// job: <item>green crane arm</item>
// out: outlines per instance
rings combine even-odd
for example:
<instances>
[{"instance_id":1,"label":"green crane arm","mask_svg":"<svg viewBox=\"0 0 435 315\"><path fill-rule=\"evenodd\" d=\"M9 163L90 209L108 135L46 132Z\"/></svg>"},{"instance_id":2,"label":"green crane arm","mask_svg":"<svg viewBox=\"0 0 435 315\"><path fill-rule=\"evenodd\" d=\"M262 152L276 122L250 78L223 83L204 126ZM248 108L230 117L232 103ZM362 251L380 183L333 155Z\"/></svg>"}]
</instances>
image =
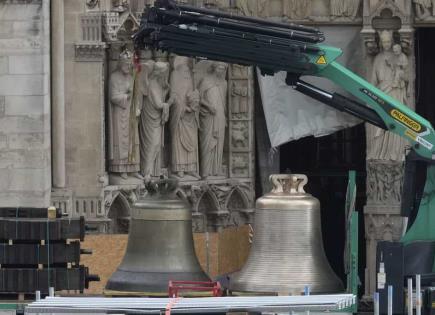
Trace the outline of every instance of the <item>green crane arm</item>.
<instances>
[{"instance_id":1,"label":"green crane arm","mask_svg":"<svg viewBox=\"0 0 435 315\"><path fill-rule=\"evenodd\" d=\"M434 148L435 142L435 132L431 124L425 119L416 113L408 107L380 90L365 80L335 61L337 57L337 49L325 46L320 46L321 51L325 54L320 56L311 56L311 62L317 65L318 72L312 75L324 77L330 80L347 91L373 109L382 121L388 130L406 139L413 145L413 149L423 158L433 160L435 159L435 152Z\"/></svg>"},{"instance_id":2,"label":"green crane arm","mask_svg":"<svg viewBox=\"0 0 435 315\"><path fill-rule=\"evenodd\" d=\"M153 8L147 8L143 15L140 30L133 36L137 50L146 47L192 57L199 57L250 66L256 66L269 75L279 71L287 71L287 83L294 86L297 90L340 110L347 112L379 127L390 131L408 140L417 154L425 159L435 160L435 132L430 123L403 104L389 96L351 71L339 64L336 60L342 53L341 49L320 44L324 39L323 33L315 29L298 25L278 23L250 17L245 17L179 4L172 0L157 0ZM352 94L359 102L335 93L331 94L301 81L300 77L305 75L319 76L329 79Z\"/></svg>"}]
</instances>

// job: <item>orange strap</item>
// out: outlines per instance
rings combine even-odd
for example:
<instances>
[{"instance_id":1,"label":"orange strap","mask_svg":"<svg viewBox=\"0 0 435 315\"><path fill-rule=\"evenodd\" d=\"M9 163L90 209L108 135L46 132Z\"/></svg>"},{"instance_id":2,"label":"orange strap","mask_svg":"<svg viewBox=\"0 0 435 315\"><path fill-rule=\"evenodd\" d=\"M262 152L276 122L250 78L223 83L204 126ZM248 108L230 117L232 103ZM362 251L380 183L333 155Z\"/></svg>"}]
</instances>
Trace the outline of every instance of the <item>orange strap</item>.
<instances>
[{"instance_id":1,"label":"orange strap","mask_svg":"<svg viewBox=\"0 0 435 315\"><path fill-rule=\"evenodd\" d=\"M182 297L178 297L178 298L171 299L169 303L167 304L166 308L165 315L169 315L171 314L171 310L174 305L180 300L182 299Z\"/></svg>"}]
</instances>

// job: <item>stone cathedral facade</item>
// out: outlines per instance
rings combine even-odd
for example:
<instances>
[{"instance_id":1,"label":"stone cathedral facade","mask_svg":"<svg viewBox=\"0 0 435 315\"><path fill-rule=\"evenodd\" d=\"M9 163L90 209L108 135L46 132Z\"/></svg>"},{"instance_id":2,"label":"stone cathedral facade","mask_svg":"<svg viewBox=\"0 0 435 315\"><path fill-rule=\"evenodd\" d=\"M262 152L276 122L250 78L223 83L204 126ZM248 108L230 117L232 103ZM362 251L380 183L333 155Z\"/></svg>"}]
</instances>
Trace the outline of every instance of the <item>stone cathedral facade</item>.
<instances>
[{"instance_id":1,"label":"stone cathedral facade","mask_svg":"<svg viewBox=\"0 0 435 315\"><path fill-rule=\"evenodd\" d=\"M179 194L192 204L195 231L215 230L251 222L255 198L254 70L246 67L185 59L156 52L146 52L134 57L131 36L137 30L144 5L152 5L150 0L0 0L0 206L46 206L54 204L71 217L83 215L103 233L126 231L131 205L145 192L144 179L156 179L161 176L176 177L180 182ZM184 0L183 2L241 14L323 27L358 28L360 49L363 57L355 62L364 65L364 77L414 109L415 103L415 73L414 36L415 28L435 25L435 0ZM367 204L364 210L367 248L366 295L370 296L375 289L375 253L378 240L399 240L404 222L400 214L400 193L403 180L403 165L407 144L389 134L367 126Z\"/></svg>"},{"instance_id":2,"label":"stone cathedral facade","mask_svg":"<svg viewBox=\"0 0 435 315\"><path fill-rule=\"evenodd\" d=\"M254 197L253 98L252 70L234 65L223 65L221 79L216 80L215 63L196 61L157 52L143 52L133 60L132 34L137 30L144 5L143 1L64 1L65 24L71 21L72 25L65 25L65 30L71 29L71 34L65 33L65 46L70 51L65 56L65 139L67 154L65 161L66 187L54 187L51 196L52 202L71 216L84 215L103 232L125 232L132 203L145 192L143 182L163 176L180 180L179 195L189 200L193 207L194 225L197 231L214 230L248 222L251 217ZM215 110L211 115L208 106ZM123 74L123 64L127 68Z\"/></svg>"}]
</instances>

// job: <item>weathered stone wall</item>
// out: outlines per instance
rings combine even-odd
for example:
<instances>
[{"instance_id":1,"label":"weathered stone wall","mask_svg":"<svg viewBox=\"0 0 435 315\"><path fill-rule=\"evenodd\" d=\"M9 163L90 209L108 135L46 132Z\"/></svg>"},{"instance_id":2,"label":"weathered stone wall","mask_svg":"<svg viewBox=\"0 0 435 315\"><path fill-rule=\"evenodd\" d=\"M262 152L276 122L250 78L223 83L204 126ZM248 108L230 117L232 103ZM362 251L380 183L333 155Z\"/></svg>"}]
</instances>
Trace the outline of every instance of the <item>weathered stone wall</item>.
<instances>
[{"instance_id":1,"label":"weathered stone wall","mask_svg":"<svg viewBox=\"0 0 435 315\"><path fill-rule=\"evenodd\" d=\"M51 176L50 165L50 57L50 38L49 34L50 20L49 0L19 1L2 1L0 3L0 206L48 206L50 201Z\"/></svg>"}]
</instances>

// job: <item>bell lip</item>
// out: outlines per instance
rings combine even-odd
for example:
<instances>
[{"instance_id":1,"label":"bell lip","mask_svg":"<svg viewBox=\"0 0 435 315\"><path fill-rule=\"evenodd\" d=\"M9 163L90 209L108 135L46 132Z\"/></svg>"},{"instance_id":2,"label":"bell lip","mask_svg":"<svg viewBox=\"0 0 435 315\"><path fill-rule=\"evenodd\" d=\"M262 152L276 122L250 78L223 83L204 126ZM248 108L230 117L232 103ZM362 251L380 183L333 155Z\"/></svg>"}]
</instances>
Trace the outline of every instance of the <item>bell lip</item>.
<instances>
[{"instance_id":1,"label":"bell lip","mask_svg":"<svg viewBox=\"0 0 435 315\"><path fill-rule=\"evenodd\" d=\"M266 285L247 284L241 285L236 283L232 285L230 280L230 284L227 289L234 295L249 295L253 294L268 295L299 295L304 293L305 286L297 287L281 287L277 286L275 287ZM310 287L310 292L317 294L332 294L343 293L345 290L340 280L337 284L324 285L316 286L307 284L308 287Z\"/></svg>"},{"instance_id":2,"label":"bell lip","mask_svg":"<svg viewBox=\"0 0 435 315\"><path fill-rule=\"evenodd\" d=\"M103 290L103 294L104 296L113 297L148 297L163 298L168 297L168 292L155 292L133 291L121 291L106 289ZM213 293L211 292L188 291L182 291L184 292L179 292L179 296L184 297L213 297Z\"/></svg>"},{"instance_id":3,"label":"bell lip","mask_svg":"<svg viewBox=\"0 0 435 315\"><path fill-rule=\"evenodd\" d=\"M310 292L318 294L332 294L343 293L345 290L342 280L337 276L328 264L329 274L329 278L326 284L321 284L309 283L300 286L282 285L276 285L274 286L270 284L249 283L245 280L240 281L240 276L244 270L242 269L236 272L229 274L229 282L227 288L229 291L241 294L263 294L275 294L277 295L286 292L289 294L300 290L303 294L306 286L310 286Z\"/></svg>"},{"instance_id":4,"label":"bell lip","mask_svg":"<svg viewBox=\"0 0 435 315\"><path fill-rule=\"evenodd\" d=\"M106 285L104 290L122 292L146 292L152 294L168 294L168 289L169 281L211 281L210 277L201 269L194 272L148 272L144 270L143 272L134 272L122 270L118 268L111 276Z\"/></svg>"},{"instance_id":5,"label":"bell lip","mask_svg":"<svg viewBox=\"0 0 435 315\"><path fill-rule=\"evenodd\" d=\"M229 288L228 289L230 295L237 296L254 296L258 295L269 296L273 295L276 296L283 296L281 295L288 296L296 296L303 295L304 291L304 290L299 291L298 289L292 290L290 292L286 292L289 291L288 289L280 291L281 290L275 290L267 291L261 290L255 291L255 289L247 290L236 290ZM314 290L310 290L310 293L317 294L327 295L330 294L340 294L345 292L345 290L343 289L337 289L335 290L325 290L327 291L319 290L321 291Z\"/></svg>"}]
</instances>

